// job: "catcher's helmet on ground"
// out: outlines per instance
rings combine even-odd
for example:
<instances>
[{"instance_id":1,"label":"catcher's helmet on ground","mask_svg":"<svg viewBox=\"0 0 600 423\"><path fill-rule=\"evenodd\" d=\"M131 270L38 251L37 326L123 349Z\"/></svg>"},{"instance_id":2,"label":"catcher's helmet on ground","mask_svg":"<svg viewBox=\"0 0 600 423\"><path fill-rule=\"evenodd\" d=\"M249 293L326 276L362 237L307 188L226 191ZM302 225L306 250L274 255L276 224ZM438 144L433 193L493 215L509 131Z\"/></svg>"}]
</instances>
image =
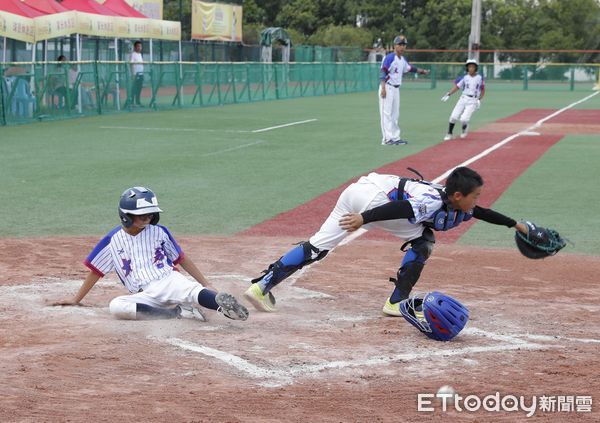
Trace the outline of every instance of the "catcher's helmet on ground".
<instances>
[{"instance_id":1,"label":"catcher's helmet on ground","mask_svg":"<svg viewBox=\"0 0 600 423\"><path fill-rule=\"evenodd\" d=\"M400 302L400 309L401 313L406 320L430 338L440 341L448 341L455 337L464 327L468 321L469 315L468 309L455 299L436 291L424 294L420 293L414 295Z\"/></svg>"},{"instance_id":2,"label":"catcher's helmet on ground","mask_svg":"<svg viewBox=\"0 0 600 423\"><path fill-rule=\"evenodd\" d=\"M403 35L399 35L394 38L393 43L395 45L407 45L407 40L405 36Z\"/></svg>"},{"instance_id":3,"label":"catcher's helmet on ground","mask_svg":"<svg viewBox=\"0 0 600 423\"><path fill-rule=\"evenodd\" d=\"M158 223L159 219L159 213L163 211L158 206L158 202L155 194L150 189L143 187L131 187L124 191L120 197L119 208L119 214L122 225L127 228L133 224L133 221L130 215L138 215L153 214L150 224L154 225Z\"/></svg>"},{"instance_id":4,"label":"catcher's helmet on ground","mask_svg":"<svg viewBox=\"0 0 600 423\"><path fill-rule=\"evenodd\" d=\"M468 68L469 64L471 64L475 65L476 71L478 68L478 62L474 59L468 59L465 63L465 67L468 72Z\"/></svg>"}]
</instances>

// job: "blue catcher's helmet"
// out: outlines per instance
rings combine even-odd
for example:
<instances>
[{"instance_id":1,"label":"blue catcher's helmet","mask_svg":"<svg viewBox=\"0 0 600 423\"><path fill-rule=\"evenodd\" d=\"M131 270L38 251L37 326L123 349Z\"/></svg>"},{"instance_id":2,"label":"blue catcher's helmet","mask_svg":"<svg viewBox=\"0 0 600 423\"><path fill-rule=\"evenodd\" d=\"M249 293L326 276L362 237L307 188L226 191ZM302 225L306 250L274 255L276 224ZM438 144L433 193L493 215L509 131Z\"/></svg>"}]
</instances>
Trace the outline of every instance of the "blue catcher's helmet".
<instances>
[{"instance_id":1,"label":"blue catcher's helmet","mask_svg":"<svg viewBox=\"0 0 600 423\"><path fill-rule=\"evenodd\" d=\"M400 302L400 309L401 313L406 320L430 338L441 341L448 341L455 337L464 327L468 321L469 315L468 309L455 299L439 292L432 292L424 294L416 294Z\"/></svg>"},{"instance_id":2,"label":"blue catcher's helmet","mask_svg":"<svg viewBox=\"0 0 600 423\"><path fill-rule=\"evenodd\" d=\"M129 215L136 215L153 214L150 224L154 225L158 223L159 219L159 213L163 211L158 206L158 202L155 194L150 189L143 187L131 187L124 191L120 197L119 208L119 214L122 225L127 228L131 227L133 220Z\"/></svg>"}]
</instances>

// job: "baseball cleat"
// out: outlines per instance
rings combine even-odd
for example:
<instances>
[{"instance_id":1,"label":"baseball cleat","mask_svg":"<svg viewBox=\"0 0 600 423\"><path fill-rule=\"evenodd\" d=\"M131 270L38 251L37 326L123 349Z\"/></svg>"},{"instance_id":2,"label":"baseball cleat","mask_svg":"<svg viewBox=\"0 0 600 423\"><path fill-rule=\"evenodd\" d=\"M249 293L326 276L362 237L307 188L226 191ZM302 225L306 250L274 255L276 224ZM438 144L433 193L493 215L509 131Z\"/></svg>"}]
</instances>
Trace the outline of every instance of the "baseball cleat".
<instances>
[{"instance_id":1,"label":"baseball cleat","mask_svg":"<svg viewBox=\"0 0 600 423\"><path fill-rule=\"evenodd\" d=\"M245 306L244 306L237 301L235 297L227 293L221 292L216 295L215 300L218 305L217 312L221 313L226 317L235 320L245 320L249 317L249 313Z\"/></svg>"},{"instance_id":2,"label":"baseball cleat","mask_svg":"<svg viewBox=\"0 0 600 423\"><path fill-rule=\"evenodd\" d=\"M452 140L452 134L447 134L445 135L443 140L445 141Z\"/></svg>"},{"instance_id":3,"label":"baseball cleat","mask_svg":"<svg viewBox=\"0 0 600 423\"><path fill-rule=\"evenodd\" d=\"M390 140L386 141L384 145L404 145L408 144L408 141L403 140L399 139L401 140Z\"/></svg>"},{"instance_id":4,"label":"baseball cleat","mask_svg":"<svg viewBox=\"0 0 600 423\"><path fill-rule=\"evenodd\" d=\"M391 303L389 297L388 297L384 306L382 310L384 314L392 316L402 316L401 312L400 311L400 302L395 303Z\"/></svg>"},{"instance_id":5,"label":"baseball cleat","mask_svg":"<svg viewBox=\"0 0 600 423\"><path fill-rule=\"evenodd\" d=\"M467 132L463 132L460 136L461 140L462 139L466 138L468 134Z\"/></svg>"},{"instance_id":6,"label":"baseball cleat","mask_svg":"<svg viewBox=\"0 0 600 423\"><path fill-rule=\"evenodd\" d=\"M179 305L179 310L180 310L178 318L198 320L201 321L206 322L207 320L202 311L198 308L190 306L190 307Z\"/></svg>"},{"instance_id":7,"label":"baseball cleat","mask_svg":"<svg viewBox=\"0 0 600 423\"><path fill-rule=\"evenodd\" d=\"M270 292L264 295L258 283L254 283L245 291L244 296L257 310L268 312L272 312L276 310L275 307L275 300L274 296Z\"/></svg>"}]
</instances>

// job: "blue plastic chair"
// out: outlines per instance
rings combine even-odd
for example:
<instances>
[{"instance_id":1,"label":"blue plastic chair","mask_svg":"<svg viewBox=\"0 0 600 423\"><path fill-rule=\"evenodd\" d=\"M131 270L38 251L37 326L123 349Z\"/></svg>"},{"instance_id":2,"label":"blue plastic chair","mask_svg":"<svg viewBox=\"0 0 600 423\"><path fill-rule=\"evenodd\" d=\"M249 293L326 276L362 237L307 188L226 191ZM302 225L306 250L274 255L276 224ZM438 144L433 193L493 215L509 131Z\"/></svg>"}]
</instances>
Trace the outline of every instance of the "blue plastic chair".
<instances>
[{"instance_id":1,"label":"blue plastic chair","mask_svg":"<svg viewBox=\"0 0 600 423\"><path fill-rule=\"evenodd\" d=\"M14 115L25 118L32 117L30 111L30 105L32 105L31 110L35 110L36 99L34 95L31 93L29 84L26 80L22 78L18 78L16 82L16 86L12 104L12 111Z\"/></svg>"}]
</instances>

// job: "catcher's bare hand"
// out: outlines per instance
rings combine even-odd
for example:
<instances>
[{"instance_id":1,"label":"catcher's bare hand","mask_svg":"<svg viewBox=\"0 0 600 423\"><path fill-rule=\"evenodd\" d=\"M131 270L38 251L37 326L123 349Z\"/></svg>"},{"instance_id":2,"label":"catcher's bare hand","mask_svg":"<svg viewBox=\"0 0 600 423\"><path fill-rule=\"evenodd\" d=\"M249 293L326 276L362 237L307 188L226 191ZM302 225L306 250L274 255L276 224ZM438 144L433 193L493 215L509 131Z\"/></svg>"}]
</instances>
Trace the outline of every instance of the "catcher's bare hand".
<instances>
[{"instance_id":1,"label":"catcher's bare hand","mask_svg":"<svg viewBox=\"0 0 600 423\"><path fill-rule=\"evenodd\" d=\"M349 232L355 231L361 227L364 223L362 215L359 213L346 213L339 221L339 226L343 229Z\"/></svg>"},{"instance_id":2,"label":"catcher's bare hand","mask_svg":"<svg viewBox=\"0 0 600 423\"><path fill-rule=\"evenodd\" d=\"M522 222L518 222L515 226L515 229L524 234L528 234L528 230L527 226L523 223Z\"/></svg>"}]
</instances>

